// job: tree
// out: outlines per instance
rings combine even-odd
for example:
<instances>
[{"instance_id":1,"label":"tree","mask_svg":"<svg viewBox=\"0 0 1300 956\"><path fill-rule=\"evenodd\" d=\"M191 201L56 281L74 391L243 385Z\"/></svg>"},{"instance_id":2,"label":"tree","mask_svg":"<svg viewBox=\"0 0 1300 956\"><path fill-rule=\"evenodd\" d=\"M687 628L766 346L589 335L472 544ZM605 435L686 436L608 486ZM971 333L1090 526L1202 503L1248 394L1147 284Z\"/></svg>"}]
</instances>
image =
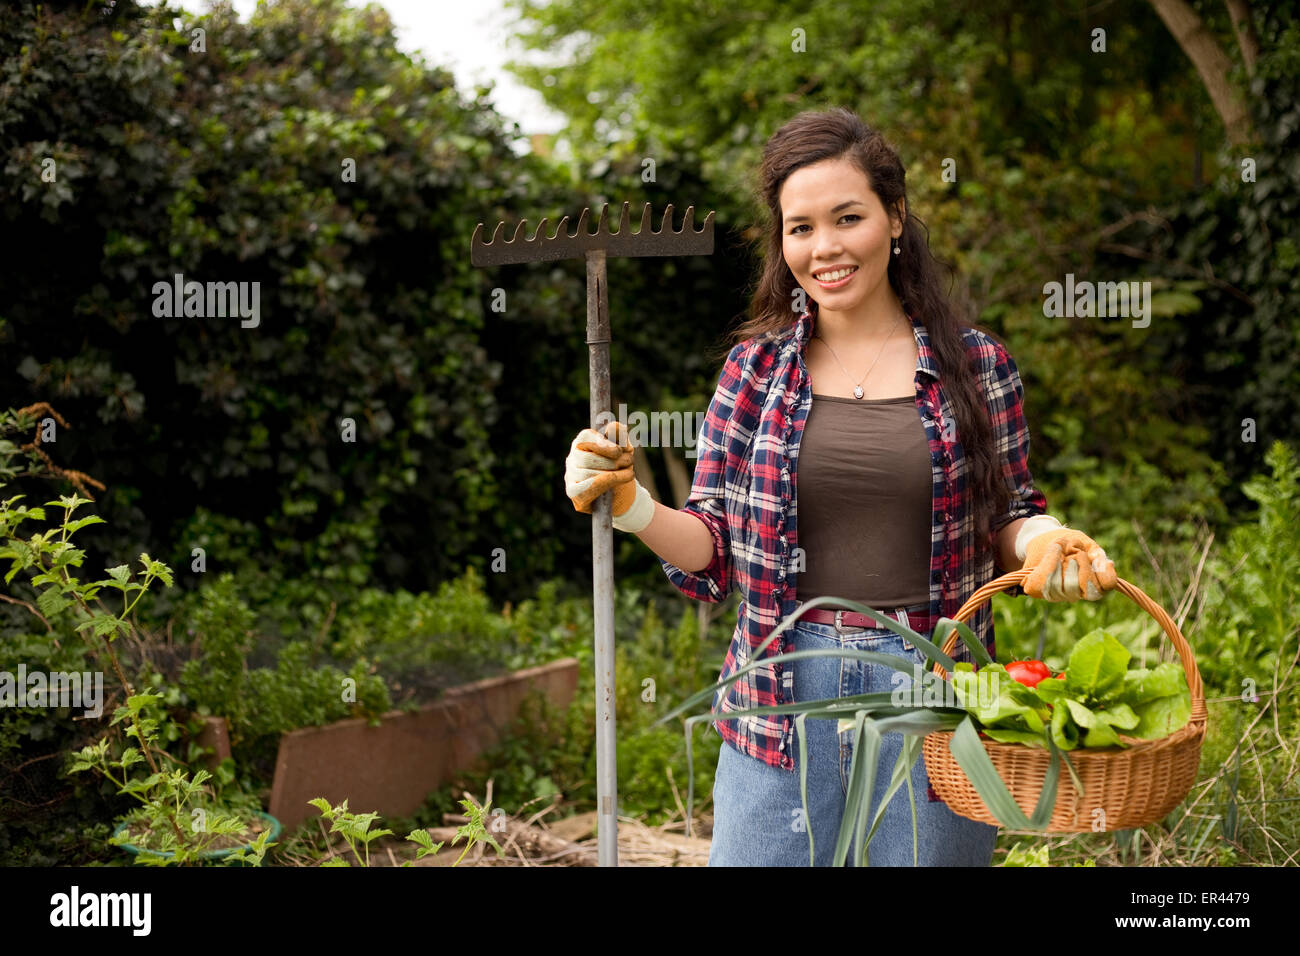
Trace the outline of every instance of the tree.
<instances>
[{"instance_id":1,"label":"tree","mask_svg":"<svg viewBox=\"0 0 1300 956\"><path fill-rule=\"evenodd\" d=\"M1251 135L1251 123L1245 99L1229 78L1234 64L1220 46L1209 27L1185 0L1150 0L1151 6L1155 9L1198 72L1213 103L1224 124L1230 142L1237 146L1245 143ZM1248 0L1225 0L1247 72L1253 76L1255 63L1259 54L1258 40L1254 29Z\"/></svg>"},{"instance_id":2,"label":"tree","mask_svg":"<svg viewBox=\"0 0 1300 956\"><path fill-rule=\"evenodd\" d=\"M488 550L480 528L497 505L491 429L502 413L494 394L502 369L485 348L483 278L468 265L468 239L486 196L553 190L543 166L514 157L506 131L485 98L464 103L447 72L412 60L396 48L391 21L379 6L356 10L337 0L288 0L261 6L247 24L221 3L200 17L172 7L74 5L62 11L28 2L0 10L5 97L0 109L0 145L6 175L0 197L7 234L23 236L0 282L0 311L10 364L2 401L15 406L49 398L72 423L58 438L62 458L110 485L100 508L121 537L91 542L110 550L145 542L191 578L192 548L206 548L209 567L311 574L324 585L364 583L375 569L386 582L426 588ZM183 281L233 283L257 294L258 316L177 313L165 293L179 274Z\"/></svg>"}]
</instances>

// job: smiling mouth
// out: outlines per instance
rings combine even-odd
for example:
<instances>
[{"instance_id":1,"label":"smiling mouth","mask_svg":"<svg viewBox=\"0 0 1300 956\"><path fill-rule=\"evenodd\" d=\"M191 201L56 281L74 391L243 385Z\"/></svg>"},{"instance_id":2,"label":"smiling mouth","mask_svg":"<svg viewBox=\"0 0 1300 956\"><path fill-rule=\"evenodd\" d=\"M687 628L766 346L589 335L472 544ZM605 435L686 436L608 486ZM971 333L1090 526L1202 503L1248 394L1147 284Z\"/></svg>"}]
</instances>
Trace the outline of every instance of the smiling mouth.
<instances>
[{"instance_id":1,"label":"smiling mouth","mask_svg":"<svg viewBox=\"0 0 1300 956\"><path fill-rule=\"evenodd\" d=\"M849 267L849 268L827 272L812 277L820 284L825 287L836 287L843 284L859 271L859 267Z\"/></svg>"}]
</instances>

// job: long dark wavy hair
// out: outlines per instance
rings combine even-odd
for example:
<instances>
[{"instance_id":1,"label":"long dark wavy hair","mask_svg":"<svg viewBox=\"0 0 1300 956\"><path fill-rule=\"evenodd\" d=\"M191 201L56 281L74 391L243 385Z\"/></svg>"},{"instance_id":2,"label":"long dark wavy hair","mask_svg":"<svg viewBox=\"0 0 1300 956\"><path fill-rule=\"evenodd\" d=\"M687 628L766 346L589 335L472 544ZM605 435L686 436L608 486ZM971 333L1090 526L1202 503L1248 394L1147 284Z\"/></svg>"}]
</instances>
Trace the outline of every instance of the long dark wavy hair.
<instances>
[{"instance_id":1,"label":"long dark wavy hair","mask_svg":"<svg viewBox=\"0 0 1300 956\"><path fill-rule=\"evenodd\" d=\"M731 346L759 335L778 334L794 325L794 291L800 287L784 258L780 191L787 178L799 168L825 160L848 158L862 171L885 209L896 212L908 208L899 242L902 254L889 256L888 281L907 313L924 324L943 375L942 385L955 410L959 437L972 472L969 479L977 549L992 549L992 518L1006 513L1011 497L1000 467L986 401L978 380L979 370L967 352L961 328L974 327L1001 341L993 332L961 317L940 287L940 271L950 271L929 251L928 230L906 202L905 171L895 148L851 111L841 107L822 111L803 111L778 129L766 143L753 188L768 212L756 238L763 265L750 302L749 315L731 334ZM816 310L816 302L809 297L809 308Z\"/></svg>"}]
</instances>

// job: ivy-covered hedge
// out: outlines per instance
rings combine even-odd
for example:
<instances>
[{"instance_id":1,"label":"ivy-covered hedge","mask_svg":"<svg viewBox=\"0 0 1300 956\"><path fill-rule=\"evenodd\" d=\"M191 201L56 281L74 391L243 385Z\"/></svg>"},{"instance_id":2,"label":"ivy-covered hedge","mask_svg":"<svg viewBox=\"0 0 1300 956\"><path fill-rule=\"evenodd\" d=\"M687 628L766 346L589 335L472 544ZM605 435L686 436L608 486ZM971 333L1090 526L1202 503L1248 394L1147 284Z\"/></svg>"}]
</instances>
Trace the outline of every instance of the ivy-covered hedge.
<instances>
[{"instance_id":1,"label":"ivy-covered hedge","mask_svg":"<svg viewBox=\"0 0 1300 956\"><path fill-rule=\"evenodd\" d=\"M666 152L658 153L658 182L643 183L638 158L611 156L599 178L603 195L586 196L562 165L516 153L486 94L469 101L455 90L449 73L399 52L385 12L350 8L340 0L287 0L263 6L245 24L222 5L201 16L170 6L140 7L126 0L105 16L97 5L21 3L1 9L0 221L15 243L0 282L0 335L10 375L0 376L0 406L51 401L71 425L57 434L61 461L108 484L96 506L114 531L86 536L91 554L145 546L176 567L181 588L194 587L193 548L205 548L209 570L265 571L267 560L336 594L367 582L427 591L470 564L488 572L495 548L504 548L510 577L486 576L497 598L528 594L547 577L570 574L589 558L589 529L562 495L562 459L572 435L588 421L583 261L480 270L468 263L474 224L570 213L606 202L678 202L710 207L708 191ZM614 397L637 409L665 408L675 395L702 411L718 372L709 351L732 316L722 310L738 280L737 242L721 234L717 258L624 260L611 262ZM260 282L258 319L155 315L155 283L171 283ZM642 550L632 560L660 577L657 560ZM496 289L505 292L505 312L491 311Z\"/></svg>"}]
</instances>

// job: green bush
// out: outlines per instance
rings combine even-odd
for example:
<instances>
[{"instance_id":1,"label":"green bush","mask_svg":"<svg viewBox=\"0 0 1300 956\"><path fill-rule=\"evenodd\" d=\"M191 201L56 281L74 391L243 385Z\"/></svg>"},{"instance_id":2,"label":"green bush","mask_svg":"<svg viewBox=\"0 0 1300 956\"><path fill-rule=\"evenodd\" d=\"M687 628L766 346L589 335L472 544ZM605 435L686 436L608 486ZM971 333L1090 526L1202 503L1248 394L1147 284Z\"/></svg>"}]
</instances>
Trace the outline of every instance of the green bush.
<instances>
[{"instance_id":1,"label":"green bush","mask_svg":"<svg viewBox=\"0 0 1300 956\"><path fill-rule=\"evenodd\" d=\"M332 629L331 655L337 659L367 658L391 686L396 700L429 701L449 687L522 668L539 665L574 653L577 614L572 600L560 599L560 581L545 582L534 596L514 608L495 609L483 588L483 580L472 565L459 578L444 582L435 594L367 589L341 606Z\"/></svg>"},{"instance_id":2,"label":"green bush","mask_svg":"<svg viewBox=\"0 0 1300 956\"><path fill-rule=\"evenodd\" d=\"M700 642L696 604L684 604L680 598L625 587L615 593L616 670L616 722L620 813L644 818L652 826L678 816L677 800L685 807L690 773L686 758L684 720L673 727L652 727L657 719L703 684L716 681L735 620L724 613L714 618L706 642ZM494 802L513 814L532 802L563 794L567 809L577 813L595 809L597 803L595 742L596 712L590 595L570 597L556 605L557 629L572 636L572 651L581 663L576 697L565 711L559 712L543 699L530 700L501 743L481 756L478 766L430 794L421 812L399 825L414 824L441 825L441 813L456 812L456 799L464 789L481 795L492 779ZM696 727L693 746L695 813L707 805L722 739L711 728ZM676 628L668 628L661 622L664 607L681 613ZM551 602L553 595L539 596L539 606ZM648 680L653 680L654 700L650 699ZM519 614L536 614L524 604Z\"/></svg>"},{"instance_id":3,"label":"green bush","mask_svg":"<svg viewBox=\"0 0 1300 956\"><path fill-rule=\"evenodd\" d=\"M92 545L119 552L123 541L150 540L180 568L188 563L192 544L177 533L199 506L255 530L258 549L300 575L326 569L364 585L372 570L422 583L464 561L496 503L487 431L500 413L492 394L501 372L479 340L483 322L481 277L464 254L475 221L501 182L533 193L557 186L536 161L514 156L504 125L485 101L461 98L449 73L400 52L388 14L331 0L286 0L260 6L250 20L221 4L204 13L122 2L108 17L95 5L5 4L0 10L3 84L24 93L0 103L0 147L7 186L0 194L6 233L25 235L23 262L11 262L0 284L4 333L22 346L3 382L10 403L53 391L74 424L81 468L115 478L102 509L114 524ZM184 280L260 282L259 320L155 314L154 284ZM46 156L57 162L58 179L46 189L39 174ZM237 553L213 551L213 570L232 570ZM206 51L189 50L189 29L206 30ZM41 283L9 281L40 263ZM438 528L439 547L428 548L428 526ZM343 439L344 421L355 426L355 441Z\"/></svg>"},{"instance_id":4,"label":"green bush","mask_svg":"<svg viewBox=\"0 0 1300 956\"><path fill-rule=\"evenodd\" d=\"M106 845L117 803L114 789L106 783L69 777L63 772L62 754L83 747L96 738L111 715L107 711L97 720L83 718L79 709L31 707L0 707L0 866L51 866L110 861L120 852ZM31 671L80 672L99 670L99 665L80 638L66 633L58 637L22 632L31 616L28 610L5 604L0 636L4 649L2 669L14 671L21 662ZM104 692L107 698L117 683L111 674L105 676Z\"/></svg>"},{"instance_id":5,"label":"green bush","mask_svg":"<svg viewBox=\"0 0 1300 956\"><path fill-rule=\"evenodd\" d=\"M182 668L178 684L197 712L227 717L233 747L258 766L267 767L282 733L299 727L319 725L354 716L375 718L391 708L392 700L385 685L364 659L356 659L346 670L328 661L316 661L317 653L306 640L292 640L280 648L274 667L249 668L248 659L258 645L254 624L256 616L238 594L233 574L225 573L199 592L199 603L191 615L189 629L194 635L193 656Z\"/></svg>"},{"instance_id":6,"label":"green bush","mask_svg":"<svg viewBox=\"0 0 1300 956\"><path fill-rule=\"evenodd\" d=\"M1281 652L1295 638L1300 609L1300 542L1295 533L1300 524L1300 468L1295 447L1277 440L1264 455L1272 475L1257 475L1246 482L1242 492L1259 506L1255 515L1232 529L1225 545L1209 564L1206 607L1212 610L1196 638L1198 660L1208 694L1241 694L1246 680L1260 686L1271 682Z\"/></svg>"},{"instance_id":7,"label":"green bush","mask_svg":"<svg viewBox=\"0 0 1300 956\"><path fill-rule=\"evenodd\" d=\"M575 654L590 638L579 627L584 619L580 601L560 596L560 581L550 581L516 608L495 609L483 591L481 578L471 565L460 578L444 583L435 595L365 589L340 605L328 632L285 640L274 625L275 612L259 616L242 597L243 583L223 572L176 608L192 641L187 650L190 658L179 671L179 686L198 713L226 716L233 746L242 763L269 776L279 735L299 727L319 725L357 715L373 719L396 706L412 707L437 698L449 687ZM268 603L274 608L284 608L300 582L285 581Z\"/></svg>"}]
</instances>

